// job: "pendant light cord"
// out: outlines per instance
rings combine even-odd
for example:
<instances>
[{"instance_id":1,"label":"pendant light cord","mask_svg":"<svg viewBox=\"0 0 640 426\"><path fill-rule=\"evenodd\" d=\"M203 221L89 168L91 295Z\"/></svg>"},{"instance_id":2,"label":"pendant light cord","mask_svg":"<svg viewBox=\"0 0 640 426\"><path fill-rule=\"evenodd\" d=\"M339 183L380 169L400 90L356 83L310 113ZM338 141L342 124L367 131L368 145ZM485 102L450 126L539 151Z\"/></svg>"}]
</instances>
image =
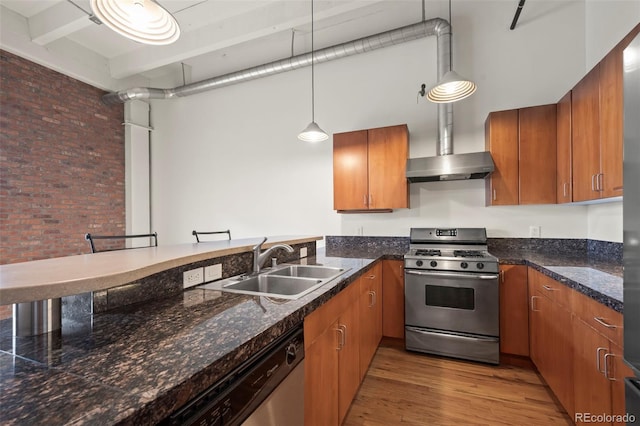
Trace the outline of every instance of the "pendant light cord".
<instances>
[{"instance_id":1,"label":"pendant light cord","mask_svg":"<svg viewBox=\"0 0 640 426\"><path fill-rule=\"evenodd\" d=\"M315 98L314 91L315 93L314 84L314 4L313 0L311 0L311 60L312 82L312 122L315 122L315 114L314 116L315 108Z\"/></svg>"},{"instance_id":2,"label":"pendant light cord","mask_svg":"<svg viewBox=\"0 0 640 426\"><path fill-rule=\"evenodd\" d=\"M453 70L453 55L452 50L453 52L453 36L452 15L452 0L449 0L449 24L451 29L450 42L450 50L449 48L450 54L450 70Z\"/></svg>"}]
</instances>

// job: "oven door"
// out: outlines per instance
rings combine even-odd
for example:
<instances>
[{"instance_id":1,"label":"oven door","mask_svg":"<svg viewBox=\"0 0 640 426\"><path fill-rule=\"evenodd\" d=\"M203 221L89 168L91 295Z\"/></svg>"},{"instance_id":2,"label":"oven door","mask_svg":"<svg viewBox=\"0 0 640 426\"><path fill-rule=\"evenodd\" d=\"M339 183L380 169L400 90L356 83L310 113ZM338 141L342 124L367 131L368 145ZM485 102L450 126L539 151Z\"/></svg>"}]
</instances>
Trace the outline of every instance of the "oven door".
<instances>
[{"instance_id":1,"label":"oven door","mask_svg":"<svg viewBox=\"0 0 640 426\"><path fill-rule=\"evenodd\" d=\"M405 325L489 336L499 336L499 287L497 274L482 274L455 272L428 271L405 269Z\"/></svg>"}]
</instances>

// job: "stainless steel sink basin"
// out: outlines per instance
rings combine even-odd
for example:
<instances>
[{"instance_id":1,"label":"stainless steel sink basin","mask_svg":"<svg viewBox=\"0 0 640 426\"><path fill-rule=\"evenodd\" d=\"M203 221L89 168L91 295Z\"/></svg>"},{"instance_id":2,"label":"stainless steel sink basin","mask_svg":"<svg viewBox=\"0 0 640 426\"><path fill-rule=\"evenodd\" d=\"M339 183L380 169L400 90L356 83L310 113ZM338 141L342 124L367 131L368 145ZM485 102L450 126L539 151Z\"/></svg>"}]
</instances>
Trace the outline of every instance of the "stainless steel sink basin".
<instances>
[{"instance_id":1,"label":"stainless steel sink basin","mask_svg":"<svg viewBox=\"0 0 640 426\"><path fill-rule=\"evenodd\" d=\"M268 275L273 276L288 276L292 277L315 278L323 279L332 278L344 272L344 269L339 268L311 265L283 265L274 270L267 272Z\"/></svg>"},{"instance_id":2,"label":"stainless steel sink basin","mask_svg":"<svg viewBox=\"0 0 640 426\"><path fill-rule=\"evenodd\" d=\"M202 288L227 292L287 299L297 299L318 288L344 273L347 269L312 265L280 265L274 269L266 270L258 275L238 276L200 286Z\"/></svg>"}]
</instances>

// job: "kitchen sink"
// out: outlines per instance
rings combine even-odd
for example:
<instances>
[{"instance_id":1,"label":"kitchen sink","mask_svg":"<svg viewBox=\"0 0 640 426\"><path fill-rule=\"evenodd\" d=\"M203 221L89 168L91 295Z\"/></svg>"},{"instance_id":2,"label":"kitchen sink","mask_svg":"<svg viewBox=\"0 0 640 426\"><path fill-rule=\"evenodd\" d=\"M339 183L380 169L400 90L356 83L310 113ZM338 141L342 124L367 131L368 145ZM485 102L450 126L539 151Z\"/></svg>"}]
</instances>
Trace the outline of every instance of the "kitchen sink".
<instances>
[{"instance_id":1,"label":"kitchen sink","mask_svg":"<svg viewBox=\"0 0 640 426\"><path fill-rule=\"evenodd\" d=\"M284 265L274 270L267 272L268 275L273 276L283 276L309 278L330 279L343 273L345 269L339 268L311 265Z\"/></svg>"},{"instance_id":2,"label":"kitchen sink","mask_svg":"<svg viewBox=\"0 0 640 426\"><path fill-rule=\"evenodd\" d=\"M347 269L312 265L280 265L273 269L266 270L258 275L242 275L215 282L202 285L200 288L227 292L288 299L298 299L332 280L347 271Z\"/></svg>"}]
</instances>

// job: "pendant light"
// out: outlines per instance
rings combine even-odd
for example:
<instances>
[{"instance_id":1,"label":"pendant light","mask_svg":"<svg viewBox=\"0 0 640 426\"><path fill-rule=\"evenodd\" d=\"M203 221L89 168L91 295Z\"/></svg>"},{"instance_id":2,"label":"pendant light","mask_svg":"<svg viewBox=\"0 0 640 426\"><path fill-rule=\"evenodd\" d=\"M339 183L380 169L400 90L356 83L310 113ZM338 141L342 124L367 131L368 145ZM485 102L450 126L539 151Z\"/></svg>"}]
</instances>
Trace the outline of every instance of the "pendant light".
<instances>
[{"instance_id":1,"label":"pendant light","mask_svg":"<svg viewBox=\"0 0 640 426\"><path fill-rule=\"evenodd\" d=\"M180 37L180 29L176 20L170 13L154 0L91 0L91 8L95 16L104 24L121 35L138 42L153 45L166 45L174 42Z\"/></svg>"},{"instance_id":2,"label":"pendant light","mask_svg":"<svg viewBox=\"0 0 640 426\"><path fill-rule=\"evenodd\" d=\"M314 105L315 101L314 96L314 17L313 19L314 13L313 0L311 0L311 72L312 76L311 81L312 109L311 107L312 117L312 122L298 135L298 139L307 142L320 142L328 139L328 134L321 129L315 121L315 116Z\"/></svg>"},{"instance_id":3,"label":"pendant light","mask_svg":"<svg viewBox=\"0 0 640 426\"><path fill-rule=\"evenodd\" d=\"M431 102L438 103L449 103L461 100L471 95L476 91L476 87L475 83L461 76L452 70L453 66L452 51L452 42L450 42L450 69L444 75L440 81L432 88L428 92L427 97ZM451 27L451 0L449 0L449 23Z\"/></svg>"}]
</instances>

